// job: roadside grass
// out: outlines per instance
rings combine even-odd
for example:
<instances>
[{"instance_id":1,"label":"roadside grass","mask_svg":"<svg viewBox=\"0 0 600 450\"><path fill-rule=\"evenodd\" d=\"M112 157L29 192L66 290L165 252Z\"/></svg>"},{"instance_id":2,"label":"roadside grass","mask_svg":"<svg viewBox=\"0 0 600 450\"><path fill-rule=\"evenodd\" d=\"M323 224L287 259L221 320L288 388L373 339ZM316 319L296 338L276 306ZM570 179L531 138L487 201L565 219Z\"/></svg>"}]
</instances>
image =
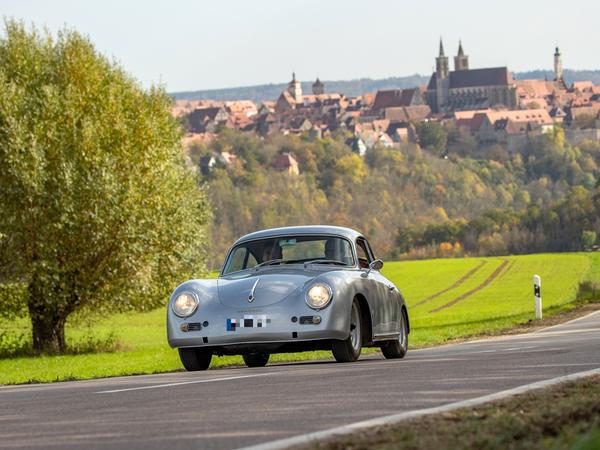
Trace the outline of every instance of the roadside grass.
<instances>
[{"instance_id":1,"label":"roadside grass","mask_svg":"<svg viewBox=\"0 0 600 450\"><path fill-rule=\"evenodd\" d=\"M484 450L543 449L596 450L600 448L600 376L593 376L547 388L533 391L504 400L477 407L421 417L401 422L397 424L365 430L349 435L309 445L293 447L299 449L340 450L384 450L401 448L409 450L426 450L471 448Z\"/></svg>"},{"instance_id":2,"label":"roadside grass","mask_svg":"<svg viewBox=\"0 0 600 450\"><path fill-rule=\"evenodd\" d=\"M532 275L536 273L542 276L542 290L545 318L567 311L578 305L575 301L580 283L584 282L587 300L595 300L600 282L600 254L586 253L533 255L487 258L446 259L422 261L388 262L382 272L400 287L408 303L411 320L410 346L414 348L434 345L468 337L496 334L521 324L527 324L533 317ZM183 370L176 351L170 348L166 341L166 311L162 308L148 313L123 314L83 319L76 318L67 324L67 341L74 354L58 356L21 356L0 358L0 384L11 384L58 381L138 374L158 373ZM25 352L31 340L29 324L25 318L14 321L0 321L0 354ZM274 354L269 362L302 361L331 358L331 352L306 352L294 354ZM243 364L241 357L213 357L212 368ZM506 259L508 262L492 281L483 288L478 289ZM431 314L432 309L445 305L461 296L465 297L448 307ZM365 349L367 353L378 349Z\"/></svg>"},{"instance_id":3,"label":"roadside grass","mask_svg":"<svg viewBox=\"0 0 600 450\"><path fill-rule=\"evenodd\" d=\"M580 283L587 277L599 275L596 267L600 262L596 254L538 254L492 258L479 258L469 259L469 265L463 264L462 270L453 270L452 260L432 260L425 264L417 264L409 262L392 262L385 266L384 273L397 283L406 298L410 313L412 342L422 346L431 345L459 338L484 334L489 334L529 320L533 318L533 274L539 274L542 279L542 297L545 316L573 309ZM484 261L482 266L459 286L423 303L427 298L453 284L459 278ZM487 279L488 284L483 286Z\"/></svg>"}]
</instances>

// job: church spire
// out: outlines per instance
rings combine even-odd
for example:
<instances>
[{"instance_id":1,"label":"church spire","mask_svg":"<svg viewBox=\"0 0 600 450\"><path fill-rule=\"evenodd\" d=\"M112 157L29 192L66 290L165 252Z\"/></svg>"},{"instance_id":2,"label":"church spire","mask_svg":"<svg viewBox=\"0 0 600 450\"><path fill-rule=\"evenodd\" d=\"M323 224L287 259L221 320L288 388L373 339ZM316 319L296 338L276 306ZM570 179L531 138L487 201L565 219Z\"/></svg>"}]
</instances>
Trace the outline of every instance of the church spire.
<instances>
[{"instance_id":1,"label":"church spire","mask_svg":"<svg viewBox=\"0 0 600 450\"><path fill-rule=\"evenodd\" d=\"M455 71L469 70L468 56L464 54L464 51L462 46L462 42L463 41L459 40L459 45L458 52L457 56L454 57L454 65Z\"/></svg>"},{"instance_id":2,"label":"church spire","mask_svg":"<svg viewBox=\"0 0 600 450\"><path fill-rule=\"evenodd\" d=\"M302 103L303 99L301 85L300 81L296 79L294 71L292 75L292 79L288 84L288 88L287 90L289 93L294 99L296 103Z\"/></svg>"},{"instance_id":3,"label":"church spire","mask_svg":"<svg viewBox=\"0 0 600 450\"><path fill-rule=\"evenodd\" d=\"M440 38L439 56L436 59L436 73L438 79L444 79L448 76L449 70L448 57L445 56L444 51L442 39Z\"/></svg>"},{"instance_id":4,"label":"church spire","mask_svg":"<svg viewBox=\"0 0 600 450\"><path fill-rule=\"evenodd\" d=\"M555 81L559 83L561 87L566 89L566 84L563 77L563 72L562 59L560 51L558 45L555 49L554 58L554 65Z\"/></svg>"},{"instance_id":5,"label":"church spire","mask_svg":"<svg viewBox=\"0 0 600 450\"><path fill-rule=\"evenodd\" d=\"M313 95L322 95L324 92L324 84L320 81L321 80L317 77L315 82L313 83L312 88Z\"/></svg>"}]
</instances>

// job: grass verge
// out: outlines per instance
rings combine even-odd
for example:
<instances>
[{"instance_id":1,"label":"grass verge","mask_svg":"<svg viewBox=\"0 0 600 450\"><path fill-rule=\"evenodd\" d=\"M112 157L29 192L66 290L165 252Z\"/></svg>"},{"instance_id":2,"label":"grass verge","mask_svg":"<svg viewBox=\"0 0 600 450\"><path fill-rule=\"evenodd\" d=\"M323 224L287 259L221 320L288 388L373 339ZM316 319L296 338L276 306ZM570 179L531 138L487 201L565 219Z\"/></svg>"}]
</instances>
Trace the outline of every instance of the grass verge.
<instances>
[{"instance_id":1,"label":"grass verge","mask_svg":"<svg viewBox=\"0 0 600 450\"><path fill-rule=\"evenodd\" d=\"M384 450L400 448L411 450L437 450L441 448L457 449L466 448L489 450L532 449L551 449L596 450L600 448L600 376L594 376L515 396L508 399L473 408L464 409L403 421L395 425L373 428L330 440L296 448L327 450Z\"/></svg>"},{"instance_id":2,"label":"grass verge","mask_svg":"<svg viewBox=\"0 0 600 450\"><path fill-rule=\"evenodd\" d=\"M476 337L529 331L582 315L600 306L589 302L600 297L596 289L600 282L600 254L528 255L515 257L393 262L387 264L383 272L400 287L408 302L412 328L410 339L411 349L464 340ZM124 314L70 321L67 325L67 342L74 355L28 357L27 351L31 339L28 320L24 319L0 323L0 384L16 384L168 372L183 370L176 352L167 346L164 308L147 313ZM542 274L545 319L533 322L532 273ZM308 352L304 353L272 355L270 362L299 361L331 358L331 352ZM244 364L241 357L214 357L211 368ZM432 314L433 309L452 302L452 306ZM494 272L493 280L481 288ZM498 269L508 259L509 263Z\"/></svg>"}]
</instances>

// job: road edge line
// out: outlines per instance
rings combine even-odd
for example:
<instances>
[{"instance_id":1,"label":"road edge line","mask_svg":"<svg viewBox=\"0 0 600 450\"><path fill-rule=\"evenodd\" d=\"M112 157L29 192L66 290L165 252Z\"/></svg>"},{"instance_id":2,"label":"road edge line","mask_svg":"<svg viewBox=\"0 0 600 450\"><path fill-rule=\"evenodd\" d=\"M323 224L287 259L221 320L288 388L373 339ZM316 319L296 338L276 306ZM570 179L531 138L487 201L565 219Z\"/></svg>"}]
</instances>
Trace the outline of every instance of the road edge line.
<instances>
[{"instance_id":1,"label":"road edge line","mask_svg":"<svg viewBox=\"0 0 600 450\"><path fill-rule=\"evenodd\" d=\"M552 329L560 326L565 325L579 321L587 318L596 314L600 313L600 308L599 310L593 311L592 312L580 317L575 318L568 321L553 325L542 328L535 331L532 334L543 332L546 330Z\"/></svg>"},{"instance_id":2,"label":"road edge line","mask_svg":"<svg viewBox=\"0 0 600 450\"><path fill-rule=\"evenodd\" d=\"M252 378L276 374L281 372L269 372L267 373L252 374L228 377L211 378L198 380L188 380L176 382L138 386L127 388L114 389L98 391L94 392L94 394L108 394L132 391L145 390L169 387L213 382L235 380L247 378Z\"/></svg>"},{"instance_id":3,"label":"road edge line","mask_svg":"<svg viewBox=\"0 0 600 450\"><path fill-rule=\"evenodd\" d=\"M600 374L600 368L584 371L527 384L518 387L471 399L464 400L436 407L428 408L380 417L353 423L325 430L273 441L246 447L239 448L238 450L279 450L294 446L314 443L326 439L351 434L357 431L369 428L400 423L406 420L428 415L437 414L467 407L477 406L490 402L507 398L534 390L544 388L569 381Z\"/></svg>"}]
</instances>

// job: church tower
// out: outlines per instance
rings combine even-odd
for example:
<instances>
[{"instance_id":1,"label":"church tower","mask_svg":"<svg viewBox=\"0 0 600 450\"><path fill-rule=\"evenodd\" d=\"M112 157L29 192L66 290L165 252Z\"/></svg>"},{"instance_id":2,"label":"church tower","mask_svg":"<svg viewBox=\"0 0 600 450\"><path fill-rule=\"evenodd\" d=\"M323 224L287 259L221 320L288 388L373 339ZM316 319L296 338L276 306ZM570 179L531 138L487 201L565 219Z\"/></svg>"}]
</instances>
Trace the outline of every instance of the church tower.
<instances>
[{"instance_id":1,"label":"church tower","mask_svg":"<svg viewBox=\"0 0 600 450\"><path fill-rule=\"evenodd\" d=\"M444 112L449 94L449 83L450 85L449 70L448 57L445 56L443 46L442 40L440 37L439 55L436 59L436 78L435 101L435 107L431 108L436 112Z\"/></svg>"},{"instance_id":2,"label":"church tower","mask_svg":"<svg viewBox=\"0 0 600 450\"><path fill-rule=\"evenodd\" d=\"M313 83L312 88L312 93L315 95L322 95L324 92L324 84L320 81L318 77L317 77L316 81Z\"/></svg>"},{"instance_id":3,"label":"church tower","mask_svg":"<svg viewBox=\"0 0 600 450\"><path fill-rule=\"evenodd\" d=\"M289 83L288 85L288 89L287 89L289 93L293 98L297 104L303 102L302 90L300 81L295 79L295 73L293 73L293 75L292 79Z\"/></svg>"},{"instance_id":4,"label":"church tower","mask_svg":"<svg viewBox=\"0 0 600 450\"><path fill-rule=\"evenodd\" d=\"M436 69L437 79L439 80L447 78L449 71L448 57L445 56L442 40L440 37L439 55L436 59Z\"/></svg>"},{"instance_id":5,"label":"church tower","mask_svg":"<svg viewBox=\"0 0 600 450\"><path fill-rule=\"evenodd\" d=\"M563 74L562 61L561 54L558 47L556 47L554 55L554 65L555 81L559 81L563 79Z\"/></svg>"},{"instance_id":6,"label":"church tower","mask_svg":"<svg viewBox=\"0 0 600 450\"><path fill-rule=\"evenodd\" d=\"M468 56L464 54L461 41L459 41L459 47L457 56L454 57L454 65L455 71L469 70Z\"/></svg>"},{"instance_id":7,"label":"church tower","mask_svg":"<svg viewBox=\"0 0 600 450\"><path fill-rule=\"evenodd\" d=\"M558 85L560 89L567 89L566 83L563 77L563 72L562 59L561 54L558 47L556 46L554 56L554 65L555 81Z\"/></svg>"}]
</instances>

